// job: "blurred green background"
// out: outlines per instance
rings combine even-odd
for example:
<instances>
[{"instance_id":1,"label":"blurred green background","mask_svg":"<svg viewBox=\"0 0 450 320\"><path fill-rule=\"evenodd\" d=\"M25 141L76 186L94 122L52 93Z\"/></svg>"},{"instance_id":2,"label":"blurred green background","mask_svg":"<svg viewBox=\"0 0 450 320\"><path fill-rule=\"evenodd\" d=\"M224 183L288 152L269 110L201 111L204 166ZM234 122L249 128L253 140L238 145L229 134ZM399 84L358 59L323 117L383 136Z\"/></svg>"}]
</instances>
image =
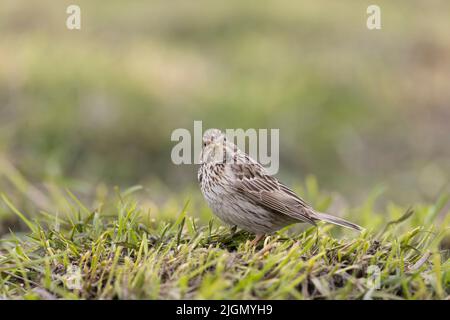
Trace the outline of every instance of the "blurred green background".
<instances>
[{"instance_id":1,"label":"blurred green background","mask_svg":"<svg viewBox=\"0 0 450 320\"><path fill-rule=\"evenodd\" d=\"M407 204L422 200L434 201L440 193L449 189L450 163L450 1L375 1L381 7L382 30L371 31L366 28L366 9L373 1L149 1L46 1L2 0L0 7L0 174L16 170L37 186L48 183L78 189L99 185L128 187L137 184L177 192L196 187L196 165L174 166L171 161L171 132L177 128L193 129L193 120L203 120L204 128L280 128L280 177L288 184L300 184L308 174L315 175L323 188L340 194L347 199L360 199L376 186L385 185L388 199ZM82 27L79 32L66 29L66 7L77 3L81 8ZM12 182L0 177L2 192L8 192Z\"/></svg>"}]
</instances>

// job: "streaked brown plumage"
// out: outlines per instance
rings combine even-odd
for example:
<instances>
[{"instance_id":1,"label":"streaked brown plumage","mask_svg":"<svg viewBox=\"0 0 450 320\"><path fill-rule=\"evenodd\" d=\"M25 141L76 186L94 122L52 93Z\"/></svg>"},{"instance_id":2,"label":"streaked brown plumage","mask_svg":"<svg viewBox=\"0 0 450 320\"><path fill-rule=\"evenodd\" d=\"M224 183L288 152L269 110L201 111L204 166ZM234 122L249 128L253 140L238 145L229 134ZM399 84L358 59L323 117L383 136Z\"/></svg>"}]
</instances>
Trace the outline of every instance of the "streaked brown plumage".
<instances>
[{"instance_id":1,"label":"streaked brown plumage","mask_svg":"<svg viewBox=\"0 0 450 320\"><path fill-rule=\"evenodd\" d=\"M357 230L363 230L359 226L340 218L323 213L317 212L290 189L275 178L269 175L261 165L239 149L235 144L228 142L219 129L210 129L203 135L203 145L201 157L201 166L198 172L198 178L203 195L213 212L225 223L236 226L259 236L273 232L291 223L307 222L315 225L317 221L324 221Z\"/></svg>"}]
</instances>

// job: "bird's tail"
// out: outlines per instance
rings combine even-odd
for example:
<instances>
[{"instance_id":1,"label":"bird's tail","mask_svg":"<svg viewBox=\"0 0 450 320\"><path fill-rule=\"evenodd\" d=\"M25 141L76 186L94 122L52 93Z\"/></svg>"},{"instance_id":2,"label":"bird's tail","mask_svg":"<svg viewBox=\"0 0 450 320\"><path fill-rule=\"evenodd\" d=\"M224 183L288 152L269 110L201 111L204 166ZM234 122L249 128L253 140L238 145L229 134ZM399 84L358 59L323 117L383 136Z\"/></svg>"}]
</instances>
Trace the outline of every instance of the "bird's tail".
<instances>
[{"instance_id":1,"label":"bird's tail","mask_svg":"<svg viewBox=\"0 0 450 320\"><path fill-rule=\"evenodd\" d=\"M315 216L318 220L322 220L329 223L352 229L359 231L363 231L365 229L361 227L360 226L353 223L345 220L341 218L327 214L318 212L317 213L316 211Z\"/></svg>"}]
</instances>

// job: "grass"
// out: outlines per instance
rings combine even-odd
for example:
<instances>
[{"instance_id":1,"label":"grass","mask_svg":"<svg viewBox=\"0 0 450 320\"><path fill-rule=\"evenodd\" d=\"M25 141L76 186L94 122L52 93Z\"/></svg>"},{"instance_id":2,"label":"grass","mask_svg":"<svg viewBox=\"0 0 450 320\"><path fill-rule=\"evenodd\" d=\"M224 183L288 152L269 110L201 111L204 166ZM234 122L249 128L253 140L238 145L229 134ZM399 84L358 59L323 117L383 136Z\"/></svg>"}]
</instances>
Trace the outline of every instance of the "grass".
<instances>
[{"instance_id":1,"label":"grass","mask_svg":"<svg viewBox=\"0 0 450 320\"><path fill-rule=\"evenodd\" d=\"M136 187L124 192L119 192L90 209L69 191L58 199L59 207L53 212L41 212L33 217L19 211L6 195L2 195L3 209L17 215L26 229L4 235L0 243L0 297L8 299L428 299L449 299L450 265L448 258L448 226L450 215L444 213L449 198L444 196L432 206L418 206L410 210L390 205L382 216L394 218L389 222L384 221L373 208L371 199L361 207L349 211L349 217L364 225L368 229L360 234L322 223L319 227L307 227L300 231L293 227L289 227L267 238L257 247L250 245L251 235L224 227L212 219L207 224L198 211L191 215L190 208L196 208L198 204L186 202L183 208L171 207L165 219L155 216L135 199L135 194L140 188ZM307 188L315 188L314 183L307 183Z\"/></svg>"},{"instance_id":2,"label":"grass","mask_svg":"<svg viewBox=\"0 0 450 320\"><path fill-rule=\"evenodd\" d=\"M168 5L167 1L108 1L77 0L82 10L82 31L68 31L65 26L67 1L40 0L38 7L19 0L0 7L0 74L0 193L4 193L0 200L0 298L46 299L51 298L153 298L232 298L449 299L448 189L450 178L450 149L442 147L448 145L449 91L448 69L450 53L448 39L450 2L441 2L439 6L410 6L409 2L377 1L382 9L382 31L368 31L365 22L368 3L317 1L307 3L288 1L247 2L232 0L222 6L204 1ZM174 167L167 159L173 145L170 136L175 128L192 129L192 119L204 120L204 128L280 128L281 179L289 184L311 171L329 188L351 196L351 200L363 199L373 185L381 181L390 187L388 198L412 205L412 210L391 203L379 210L378 188L360 206L345 210L331 210L331 198L319 190L314 178L296 190L318 209L345 213L345 217L367 228L367 232L359 234L328 225L292 227L280 231L255 248L248 245L253 236L221 227L201 200L191 196L190 204L180 203L196 172L193 166ZM111 195L97 181L112 185L144 184L153 192L142 197L138 187ZM69 186L78 196L60 190L55 185ZM380 289L374 289L371 282L380 279ZM26 179L43 183L31 185ZM428 204L416 203L423 198Z\"/></svg>"}]
</instances>

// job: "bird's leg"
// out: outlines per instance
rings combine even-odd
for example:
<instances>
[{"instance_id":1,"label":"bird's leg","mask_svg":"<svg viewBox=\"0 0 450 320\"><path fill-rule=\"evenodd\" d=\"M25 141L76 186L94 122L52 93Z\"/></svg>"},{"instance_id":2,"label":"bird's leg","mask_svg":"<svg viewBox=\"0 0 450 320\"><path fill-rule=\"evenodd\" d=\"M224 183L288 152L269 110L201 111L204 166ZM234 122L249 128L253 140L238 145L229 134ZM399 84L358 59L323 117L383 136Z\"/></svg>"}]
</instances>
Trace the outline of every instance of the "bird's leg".
<instances>
[{"instance_id":1,"label":"bird's leg","mask_svg":"<svg viewBox=\"0 0 450 320\"><path fill-rule=\"evenodd\" d=\"M256 246L265 236L264 234L257 234L255 237L255 238L251 243L252 246Z\"/></svg>"}]
</instances>

